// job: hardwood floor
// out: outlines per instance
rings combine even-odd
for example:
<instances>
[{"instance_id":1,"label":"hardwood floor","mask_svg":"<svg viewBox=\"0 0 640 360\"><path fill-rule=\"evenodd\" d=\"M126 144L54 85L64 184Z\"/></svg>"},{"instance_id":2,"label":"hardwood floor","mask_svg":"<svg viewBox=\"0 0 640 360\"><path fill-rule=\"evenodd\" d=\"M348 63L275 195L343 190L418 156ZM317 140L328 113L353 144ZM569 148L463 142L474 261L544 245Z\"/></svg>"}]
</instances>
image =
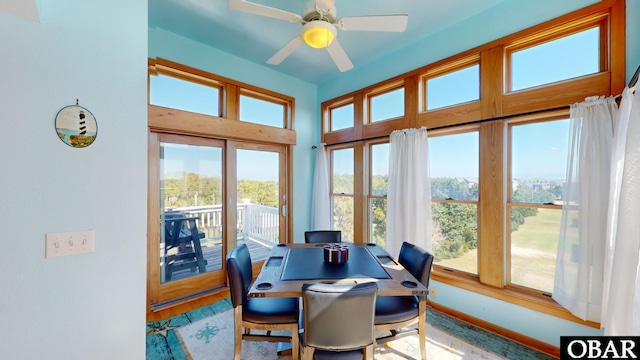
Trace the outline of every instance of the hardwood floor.
<instances>
[{"instance_id":1,"label":"hardwood floor","mask_svg":"<svg viewBox=\"0 0 640 360\"><path fill-rule=\"evenodd\" d=\"M229 297L229 289L226 287L222 287L212 292L183 301L165 308L149 311L147 315L147 321L159 321L165 319L202 307ZM205 260L207 261L206 268L206 272L222 269L222 246L219 244L213 244L210 246L206 246L206 241L203 240L202 252ZM273 245L259 241L248 239L244 240L238 240L238 245L246 243L249 248L253 263L266 259ZM200 273L194 268L180 270L173 272L171 281L182 280Z\"/></svg>"},{"instance_id":2,"label":"hardwood floor","mask_svg":"<svg viewBox=\"0 0 640 360\"><path fill-rule=\"evenodd\" d=\"M213 244L210 246L206 246L206 241L202 241L203 244L202 249L203 256L207 263L205 267L207 272L209 272L222 269L222 244ZM237 245L245 244L248 246L251 256L253 262L261 261L267 258L273 244L249 239L244 240L238 240ZM195 267L191 269L185 269L173 272L172 274L171 281L183 279L198 274Z\"/></svg>"}]
</instances>

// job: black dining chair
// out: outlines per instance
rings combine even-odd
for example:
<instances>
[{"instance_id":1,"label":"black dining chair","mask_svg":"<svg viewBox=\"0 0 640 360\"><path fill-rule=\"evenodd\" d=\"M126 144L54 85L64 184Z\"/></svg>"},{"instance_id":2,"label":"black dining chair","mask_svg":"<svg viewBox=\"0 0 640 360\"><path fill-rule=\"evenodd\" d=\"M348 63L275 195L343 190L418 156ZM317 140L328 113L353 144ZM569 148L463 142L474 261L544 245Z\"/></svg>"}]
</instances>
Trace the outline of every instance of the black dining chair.
<instances>
[{"instance_id":1,"label":"black dining chair","mask_svg":"<svg viewBox=\"0 0 640 360\"><path fill-rule=\"evenodd\" d=\"M374 345L374 312L378 285L374 282L367 283L322 283L304 284L302 288L302 322L304 331L300 333L301 353L301 358L318 360L331 359L351 360L360 359L373 359Z\"/></svg>"},{"instance_id":2,"label":"black dining chair","mask_svg":"<svg viewBox=\"0 0 640 360\"><path fill-rule=\"evenodd\" d=\"M341 243L341 230L315 230L313 231L305 231L305 243Z\"/></svg>"},{"instance_id":3,"label":"black dining chair","mask_svg":"<svg viewBox=\"0 0 640 360\"><path fill-rule=\"evenodd\" d=\"M299 298L248 298L247 295L253 278L251 257L247 245L243 244L234 249L228 254L226 259L231 301L234 313L234 360L240 360L242 341L290 342L292 346L292 356L294 360L298 360L299 348L299 338L298 333L299 325ZM291 336L285 335L274 335L270 333L274 330L286 330L291 332ZM251 329L266 331L266 334L251 334Z\"/></svg>"},{"instance_id":4,"label":"black dining chair","mask_svg":"<svg viewBox=\"0 0 640 360\"><path fill-rule=\"evenodd\" d=\"M378 296L376 303L375 316L375 331L380 331L390 335L379 335L376 340L377 345L392 341L402 337L414 334L418 331L418 338L420 345L420 350L422 359L426 359L426 335L418 329L408 328L419 321L419 299L415 296ZM399 252L398 262L406 269L421 283L428 289L430 277L434 256L425 250L417 246L404 241Z\"/></svg>"}]
</instances>

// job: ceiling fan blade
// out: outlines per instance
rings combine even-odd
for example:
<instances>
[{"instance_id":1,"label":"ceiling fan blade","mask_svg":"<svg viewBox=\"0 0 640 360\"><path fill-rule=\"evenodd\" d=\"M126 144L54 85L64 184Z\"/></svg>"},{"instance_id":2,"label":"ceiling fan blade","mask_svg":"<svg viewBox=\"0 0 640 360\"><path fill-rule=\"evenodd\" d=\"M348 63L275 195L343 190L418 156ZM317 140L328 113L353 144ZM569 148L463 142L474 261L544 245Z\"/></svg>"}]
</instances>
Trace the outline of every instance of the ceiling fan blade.
<instances>
[{"instance_id":1,"label":"ceiling fan blade","mask_svg":"<svg viewBox=\"0 0 640 360\"><path fill-rule=\"evenodd\" d=\"M229 9L233 10L242 11L248 13L269 17L294 23L302 22L302 18L300 15L279 9L262 5L256 3L252 3L245 0L229 0L228 5Z\"/></svg>"},{"instance_id":2,"label":"ceiling fan blade","mask_svg":"<svg viewBox=\"0 0 640 360\"><path fill-rule=\"evenodd\" d=\"M302 36L297 36L282 48L267 61L268 64L275 65L279 64L287 57L297 48L304 42Z\"/></svg>"},{"instance_id":3,"label":"ceiling fan blade","mask_svg":"<svg viewBox=\"0 0 640 360\"><path fill-rule=\"evenodd\" d=\"M405 31L408 21L408 15L405 14L401 15L388 15L370 16L346 17L339 19L336 24L341 30L350 31L371 31L394 32L401 32Z\"/></svg>"},{"instance_id":4,"label":"ceiling fan blade","mask_svg":"<svg viewBox=\"0 0 640 360\"><path fill-rule=\"evenodd\" d=\"M341 45L340 44L337 39L334 39L332 43L327 47L328 52L341 72L348 71L354 67L351 61Z\"/></svg>"}]
</instances>

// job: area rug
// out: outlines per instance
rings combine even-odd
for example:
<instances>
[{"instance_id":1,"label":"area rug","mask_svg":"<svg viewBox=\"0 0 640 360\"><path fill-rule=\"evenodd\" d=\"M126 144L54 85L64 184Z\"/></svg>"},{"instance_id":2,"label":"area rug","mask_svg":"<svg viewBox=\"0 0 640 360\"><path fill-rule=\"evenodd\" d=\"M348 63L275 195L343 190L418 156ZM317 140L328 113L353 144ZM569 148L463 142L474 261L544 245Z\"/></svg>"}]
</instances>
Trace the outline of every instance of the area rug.
<instances>
[{"instance_id":1,"label":"area rug","mask_svg":"<svg viewBox=\"0 0 640 360\"><path fill-rule=\"evenodd\" d=\"M177 334L183 346L187 360L228 360L233 358L233 313L230 309L217 314L177 328ZM454 360L461 359L505 359L505 358L480 348L437 329L427 323L427 358L432 359ZM376 350L375 358L388 360L417 359L421 356L417 336L417 334L387 343ZM264 342L243 341L241 359L246 360L253 360L278 359L285 360L292 359L290 355L277 356L277 343Z\"/></svg>"},{"instance_id":2,"label":"area rug","mask_svg":"<svg viewBox=\"0 0 640 360\"><path fill-rule=\"evenodd\" d=\"M231 305L230 299L226 298L217 302L159 321L151 321L147 323L146 360L182 360L217 359L230 360L233 347ZM509 340L431 309L427 307L427 348L430 360L469 359L555 360L555 358ZM416 337L408 337L379 347L376 353L375 359L412 359L419 358L419 348ZM291 357L277 357L275 348L276 344L265 342L254 342L244 341L243 346L243 359L260 359L287 360Z\"/></svg>"},{"instance_id":3,"label":"area rug","mask_svg":"<svg viewBox=\"0 0 640 360\"><path fill-rule=\"evenodd\" d=\"M223 312L184 326L177 328L177 334L184 348L188 359L195 360L205 359L210 360L228 360L234 358L234 322L232 309ZM244 360L253 360L278 359L277 350L278 343L247 341L243 341L241 357ZM272 332L272 334L286 334L286 332ZM288 358L283 356L282 359ZM287 335L291 335L289 331Z\"/></svg>"}]
</instances>

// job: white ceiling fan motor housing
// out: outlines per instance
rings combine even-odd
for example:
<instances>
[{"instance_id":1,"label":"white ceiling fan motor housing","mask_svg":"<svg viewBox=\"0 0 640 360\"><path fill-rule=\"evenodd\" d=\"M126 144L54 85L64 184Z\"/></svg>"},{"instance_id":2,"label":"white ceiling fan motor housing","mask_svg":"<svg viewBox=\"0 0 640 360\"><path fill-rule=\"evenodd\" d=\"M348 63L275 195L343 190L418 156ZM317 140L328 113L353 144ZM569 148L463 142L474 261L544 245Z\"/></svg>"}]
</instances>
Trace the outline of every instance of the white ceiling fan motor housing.
<instances>
[{"instance_id":1,"label":"white ceiling fan motor housing","mask_svg":"<svg viewBox=\"0 0 640 360\"><path fill-rule=\"evenodd\" d=\"M320 20L325 21L331 23L335 23L337 18L337 14L335 6L331 6L329 9L324 9L320 7L316 7L316 0L311 0L306 3L304 13L303 11L302 17L305 22Z\"/></svg>"}]
</instances>

